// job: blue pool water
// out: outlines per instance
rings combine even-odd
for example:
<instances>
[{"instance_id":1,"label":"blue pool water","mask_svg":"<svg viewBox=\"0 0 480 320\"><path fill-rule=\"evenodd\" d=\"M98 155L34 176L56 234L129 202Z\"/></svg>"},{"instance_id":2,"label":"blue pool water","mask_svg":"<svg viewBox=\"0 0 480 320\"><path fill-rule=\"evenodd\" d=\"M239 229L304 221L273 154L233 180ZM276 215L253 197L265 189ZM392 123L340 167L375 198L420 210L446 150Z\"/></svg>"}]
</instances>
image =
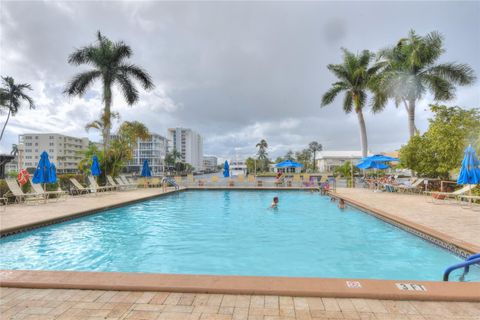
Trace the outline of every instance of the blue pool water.
<instances>
[{"instance_id":1,"label":"blue pool water","mask_svg":"<svg viewBox=\"0 0 480 320\"><path fill-rule=\"evenodd\" d=\"M341 210L326 197L303 191L185 191L70 221L7 237L0 239L0 269L19 269L107 271L196 274L285 276L431 280L440 280L445 267L462 261L458 257L417 237L353 208ZM479 268L472 268L468 280L480 280ZM269 209L272 198L278 195L281 203L277 209Z\"/></svg>"}]
</instances>

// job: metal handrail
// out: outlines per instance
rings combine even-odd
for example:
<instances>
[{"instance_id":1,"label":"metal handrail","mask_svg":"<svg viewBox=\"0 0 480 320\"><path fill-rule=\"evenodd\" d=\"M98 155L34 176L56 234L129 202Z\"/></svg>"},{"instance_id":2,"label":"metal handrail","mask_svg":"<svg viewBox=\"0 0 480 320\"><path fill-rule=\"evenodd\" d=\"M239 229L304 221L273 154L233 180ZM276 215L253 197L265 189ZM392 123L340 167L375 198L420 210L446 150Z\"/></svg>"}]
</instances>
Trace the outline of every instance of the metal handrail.
<instances>
[{"instance_id":1,"label":"metal handrail","mask_svg":"<svg viewBox=\"0 0 480 320\"><path fill-rule=\"evenodd\" d=\"M469 257L468 259L462 262L451 266L446 269L443 276L443 281L448 281L450 273L454 270L462 268L465 268L464 273L465 274L469 272L469 266L475 264L480 264L480 257L474 258ZM478 255L473 255L475 256L479 255L477 254Z\"/></svg>"}]
</instances>

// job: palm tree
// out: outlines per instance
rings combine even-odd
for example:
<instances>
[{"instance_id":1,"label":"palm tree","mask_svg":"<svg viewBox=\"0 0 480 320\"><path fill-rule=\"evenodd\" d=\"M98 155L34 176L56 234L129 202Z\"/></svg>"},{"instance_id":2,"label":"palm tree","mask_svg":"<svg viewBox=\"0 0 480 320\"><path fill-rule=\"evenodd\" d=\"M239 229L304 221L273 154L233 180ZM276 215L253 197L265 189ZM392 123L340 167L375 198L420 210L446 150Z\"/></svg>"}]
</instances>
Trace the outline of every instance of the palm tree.
<instances>
[{"instance_id":1,"label":"palm tree","mask_svg":"<svg viewBox=\"0 0 480 320\"><path fill-rule=\"evenodd\" d=\"M4 132L10 118L10 116L13 116L17 113L21 106L21 102L24 100L29 103L30 110L35 108L33 99L25 93L25 89L32 90L30 84L21 83L17 85L12 77L7 76L2 78L3 82L3 86L0 90L0 107L8 109L8 113L7 118L0 134L0 142L3 137Z\"/></svg>"},{"instance_id":2,"label":"palm tree","mask_svg":"<svg viewBox=\"0 0 480 320\"><path fill-rule=\"evenodd\" d=\"M467 85L476 81L473 69L466 64L450 63L444 63L438 64L437 61L445 51L443 47L443 37L437 32L432 32L423 37L411 30L407 38L401 39L396 46L380 51L378 56L385 66L377 90L384 96L377 101L377 110L385 105L388 98L392 98L397 106L403 103L408 114L409 132L411 138L417 130L415 124L415 114L416 102L422 98L428 90L432 93L436 101L452 100L455 95L455 85Z\"/></svg>"},{"instance_id":3,"label":"palm tree","mask_svg":"<svg viewBox=\"0 0 480 320\"><path fill-rule=\"evenodd\" d=\"M321 151L323 150L323 146L317 142L315 141L313 141L309 143L309 150L312 152L313 156L313 169L314 173L315 171L316 162L315 164L316 159L316 152Z\"/></svg>"},{"instance_id":4,"label":"palm tree","mask_svg":"<svg viewBox=\"0 0 480 320\"><path fill-rule=\"evenodd\" d=\"M360 128L361 146L363 158L367 156L368 145L366 128L363 111L367 101L367 91L372 88L382 64L378 63L371 66L370 63L374 56L367 49L356 55L345 49L342 49L344 53L342 64L329 64L327 67L340 81L333 83L331 88L323 95L321 105L323 107L332 103L337 95L341 92L345 92L343 103L343 110L347 114L354 110L357 115Z\"/></svg>"},{"instance_id":5,"label":"palm tree","mask_svg":"<svg viewBox=\"0 0 480 320\"><path fill-rule=\"evenodd\" d=\"M103 117L102 118L104 125L102 131L104 150L107 150L110 137L111 123L112 90L114 83L119 86L128 104L132 105L137 102L139 98L139 94L137 89L132 81L132 78L140 82L140 83L145 90L152 89L154 85L149 74L141 68L135 65L127 63L126 59L130 58L132 54L131 48L123 42L113 42L103 35L98 30L97 37L97 42L82 48L75 50L68 58L69 63L76 66L84 64L91 65L94 69L76 74L68 84L64 92L70 96L82 96L93 83L96 79L100 80L103 86L103 92L102 96L104 103Z\"/></svg>"},{"instance_id":6,"label":"palm tree","mask_svg":"<svg viewBox=\"0 0 480 320\"><path fill-rule=\"evenodd\" d=\"M262 139L259 143L255 144L258 149L257 156L258 154L258 159L262 165L262 169L265 170L268 160L268 155L267 151L268 145L265 139Z\"/></svg>"}]
</instances>

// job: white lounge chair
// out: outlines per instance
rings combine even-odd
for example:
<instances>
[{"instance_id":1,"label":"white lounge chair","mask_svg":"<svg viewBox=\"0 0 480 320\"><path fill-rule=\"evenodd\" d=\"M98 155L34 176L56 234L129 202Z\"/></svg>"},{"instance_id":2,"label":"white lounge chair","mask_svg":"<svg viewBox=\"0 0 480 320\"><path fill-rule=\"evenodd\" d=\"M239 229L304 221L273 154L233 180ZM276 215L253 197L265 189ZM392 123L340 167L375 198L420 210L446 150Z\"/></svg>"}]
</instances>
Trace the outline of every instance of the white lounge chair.
<instances>
[{"instance_id":1,"label":"white lounge chair","mask_svg":"<svg viewBox=\"0 0 480 320\"><path fill-rule=\"evenodd\" d=\"M420 193L422 190L421 186L425 179L419 178L412 183L408 185L400 185L394 186L395 189L400 192L405 192Z\"/></svg>"},{"instance_id":2,"label":"white lounge chair","mask_svg":"<svg viewBox=\"0 0 480 320\"><path fill-rule=\"evenodd\" d=\"M89 175L87 178L89 182L90 186L90 188L96 192L103 192L112 191L115 189L111 186L99 186L93 176Z\"/></svg>"},{"instance_id":3,"label":"white lounge chair","mask_svg":"<svg viewBox=\"0 0 480 320\"><path fill-rule=\"evenodd\" d=\"M89 188L84 187L83 185L78 182L79 181L74 178L70 178L69 181L73 184L74 188L71 192L75 195L81 195L88 194L93 191Z\"/></svg>"},{"instance_id":4,"label":"white lounge chair","mask_svg":"<svg viewBox=\"0 0 480 320\"><path fill-rule=\"evenodd\" d=\"M9 189L9 191L3 195L5 196L3 197L15 197L15 203L21 203L22 201L26 203L28 202L32 202L44 200L44 198L41 194L33 193L24 193L18 184L16 180L12 179L5 179L7 185Z\"/></svg>"},{"instance_id":5,"label":"white lounge chair","mask_svg":"<svg viewBox=\"0 0 480 320\"><path fill-rule=\"evenodd\" d=\"M30 178L30 183L35 193L38 194L42 195L45 199L46 202L52 196L54 196L53 200L54 199L57 201L63 197L67 195L67 194L64 190L48 191L44 190L40 184L34 184Z\"/></svg>"},{"instance_id":6,"label":"white lounge chair","mask_svg":"<svg viewBox=\"0 0 480 320\"><path fill-rule=\"evenodd\" d=\"M127 188L123 185L116 183L112 176L108 175L107 176L107 182L113 187L118 190L126 190Z\"/></svg>"},{"instance_id":7,"label":"white lounge chair","mask_svg":"<svg viewBox=\"0 0 480 320\"><path fill-rule=\"evenodd\" d=\"M129 181L127 177L124 175L119 175L119 183L122 182L124 186L130 189L136 189L138 188L138 184L137 183L133 183Z\"/></svg>"},{"instance_id":8,"label":"white lounge chair","mask_svg":"<svg viewBox=\"0 0 480 320\"><path fill-rule=\"evenodd\" d=\"M425 193L431 195L431 199L432 203L435 203L435 200L439 200L440 202L444 202L450 200L460 200L460 195L464 195L475 187L475 185L466 185L463 187L453 192L434 192L436 191L431 192L427 192Z\"/></svg>"}]
</instances>

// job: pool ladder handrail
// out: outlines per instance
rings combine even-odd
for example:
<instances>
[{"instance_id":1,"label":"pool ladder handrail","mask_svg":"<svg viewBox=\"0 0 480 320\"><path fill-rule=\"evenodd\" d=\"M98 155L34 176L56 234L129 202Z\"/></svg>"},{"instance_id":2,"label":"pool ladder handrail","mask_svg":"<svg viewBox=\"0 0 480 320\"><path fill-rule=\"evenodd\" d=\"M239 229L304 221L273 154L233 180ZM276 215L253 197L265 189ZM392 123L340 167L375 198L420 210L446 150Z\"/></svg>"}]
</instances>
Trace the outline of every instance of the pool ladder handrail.
<instances>
[{"instance_id":1,"label":"pool ladder handrail","mask_svg":"<svg viewBox=\"0 0 480 320\"><path fill-rule=\"evenodd\" d=\"M462 276L468 273L470 268L470 265L479 264L480 264L480 253L470 255L466 260L460 263L451 266L446 269L443 276L443 281L447 281L449 280L449 276L451 272L457 269L464 268L464 272Z\"/></svg>"}]
</instances>

